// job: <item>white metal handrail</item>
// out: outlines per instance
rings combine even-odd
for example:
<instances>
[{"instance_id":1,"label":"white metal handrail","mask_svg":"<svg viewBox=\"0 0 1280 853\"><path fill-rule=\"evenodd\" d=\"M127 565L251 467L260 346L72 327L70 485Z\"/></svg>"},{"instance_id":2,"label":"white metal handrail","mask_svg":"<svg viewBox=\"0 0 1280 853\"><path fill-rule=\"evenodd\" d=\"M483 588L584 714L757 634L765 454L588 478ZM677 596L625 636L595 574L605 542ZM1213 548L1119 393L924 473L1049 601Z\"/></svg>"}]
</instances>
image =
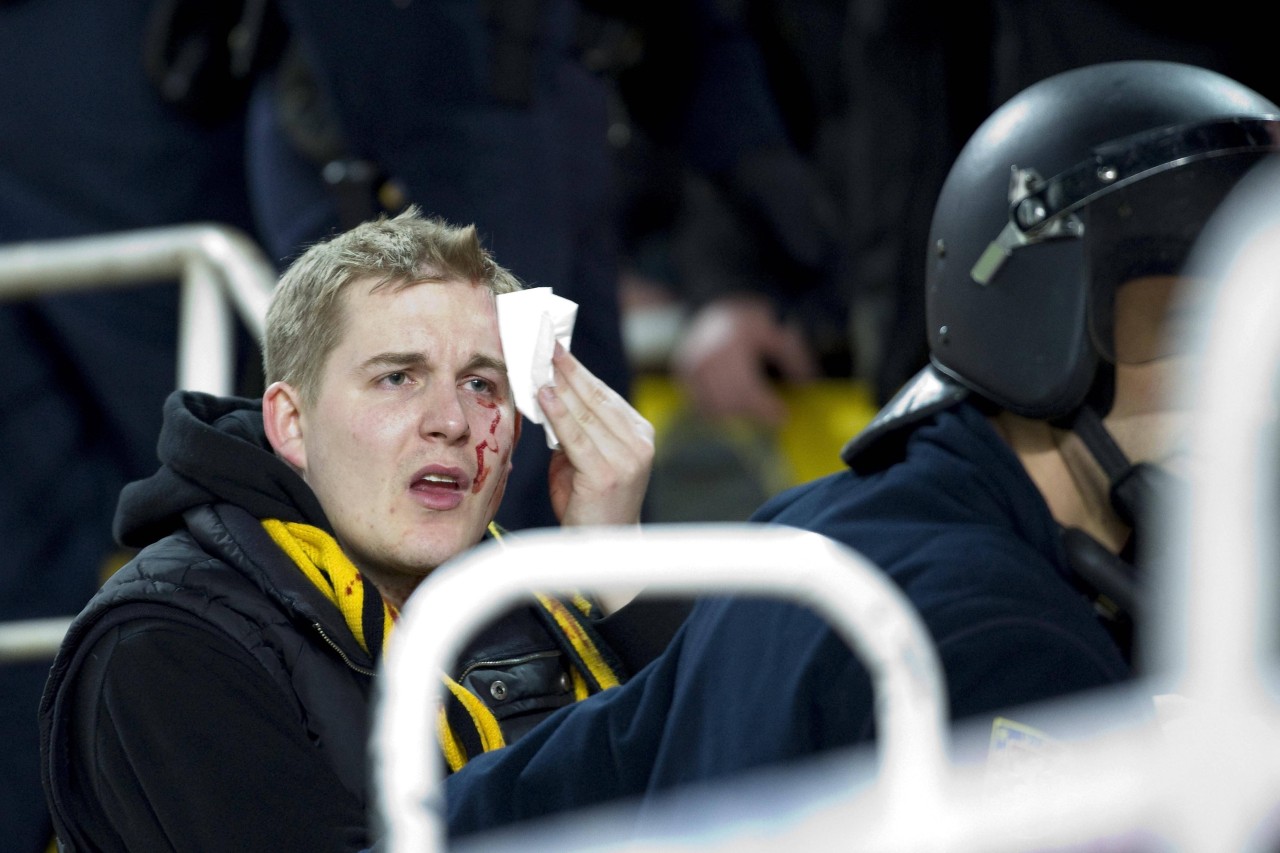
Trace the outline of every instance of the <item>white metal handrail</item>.
<instances>
[{"instance_id":1,"label":"white metal handrail","mask_svg":"<svg viewBox=\"0 0 1280 853\"><path fill-rule=\"evenodd\" d=\"M434 714L424 710L437 706L443 688L439 673L447 671L462 642L486 620L528 597L531 590L568 589L617 590L643 586L648 592L692 595L708 589L783 597L809 606L831 622L869 669L877 696L876 723L883 762L881 785L885 820L909 820L915 807L937 795L946 760L945 695L935 651L914 609L886 576L855 552L817 534L778 526L687 524L621 528L529 531L504 537L504 544L487 544L432 573L408 603L386 652L373 744L376 780L389 853L418 853L443 847L442 798L443 765L434 738Z\"/></svg>"},{"instance_id":2,"label":"white metal handrail","mask_svg":"<svg viewBox=\"0 0 1280 853\"><path fill-rule=\"evenodd\" d=\"M40 619L19 620L0 623L0 662L18 662L51 658L59 646L71 620L61 617Z\"/></svg>"},{"instance_id":3,"label":"white metal handrail","mask_svg":"<svg viewBox=\"0 0 1280 853\"><path fill-rule=\"evenodd\" d=\"M0 299L15 300L52 294L178 280L183 288L179 341L178 387L224 394L233 390L231 320L228 303L238 309L239 317L257 341L262 339L266 311L277 273L258 245L240 230L221 224L197 223L90 236L0 245Z\"/></svg>"},{"instance_id":4,"label":"white metal handrail","mask_svg":"<svg viewBox=\"0 0 1280 853\"><path fill-rule=\"evenodd\" d=\"M253 337L261 342L276 271L257 244L240 230L220 224L196 223L82 237L0 244L0 300L11 301L67 292L114 288L177 280L181 288L178 345L177 385L181 388L224 394L234 391L234 331L232 306ZM52 657L70 620L65 618L0 623L0 662Z\"/></svg>"}]
</instances>

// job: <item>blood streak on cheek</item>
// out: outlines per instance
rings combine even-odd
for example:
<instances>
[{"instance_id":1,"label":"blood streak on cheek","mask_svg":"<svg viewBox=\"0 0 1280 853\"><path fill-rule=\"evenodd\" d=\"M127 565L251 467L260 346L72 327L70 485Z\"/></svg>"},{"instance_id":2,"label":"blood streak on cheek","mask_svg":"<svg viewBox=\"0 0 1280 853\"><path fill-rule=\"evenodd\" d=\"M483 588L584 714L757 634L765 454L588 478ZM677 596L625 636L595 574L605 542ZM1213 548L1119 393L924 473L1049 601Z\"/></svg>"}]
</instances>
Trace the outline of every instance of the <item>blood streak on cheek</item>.
<instances>
[{"instance_id":1,"label":"blood streak on cheek","mask_svg":"<svg viewBox=\"0 0 1280 853\"><path fill-rule=\"evenodd\" d=\"M491 470L485 463L485 450L496 454L499 450L496 441L492 447L487 439L476 446L477 466L477 473L471 489L472 493L477 493L483 486ZM496 434L496 430L501 420L501 409L497 410L488 431L491 436Z\"/></svg>"},{"instance_id":2,"label":"blood streak on cheek","mask_svg":"<svg viewBox=\"0 0 1280 853\"><path fill-rule=\"evenodd\" d=\"M473 494L478 493L488 476L489 470L486 466L484 457L485 451L488 447L488 441L486 440L475 446L477 461L477 469L475 478L473 482L471 490Z\"/></svg>"},{"instance_id":3,"label":"blood streak on cheek","mask_svg":"<svg viewBox=\"0 0 1280 853\"><path fill-rule=\"evenodd\" d=\"M501 451L495 438L488 438L475 446L477 465L476 474L471 489L472 494L478 493L485 483L491 471L485 460L486 452L497 454ZM493 410L494 414L488 430L489 436L495 436L502 419L502 410L496 402L487 400L475 400L478 405Z\"/></svg>"},{"instance_id":4,"label":"blood streak on cheek","mask_svg":"<svg viewBox=\"0 0 1280 853\"><path fill-rule=\"evenodd\" d=\"M487 439L475 446L477 461L477 472L471 490L473 494L478 492L483 486L492 469L485 464L485 455L486 451L497 454L499 449L495 443L492 447Z\"/></svg>"}]
</instances>

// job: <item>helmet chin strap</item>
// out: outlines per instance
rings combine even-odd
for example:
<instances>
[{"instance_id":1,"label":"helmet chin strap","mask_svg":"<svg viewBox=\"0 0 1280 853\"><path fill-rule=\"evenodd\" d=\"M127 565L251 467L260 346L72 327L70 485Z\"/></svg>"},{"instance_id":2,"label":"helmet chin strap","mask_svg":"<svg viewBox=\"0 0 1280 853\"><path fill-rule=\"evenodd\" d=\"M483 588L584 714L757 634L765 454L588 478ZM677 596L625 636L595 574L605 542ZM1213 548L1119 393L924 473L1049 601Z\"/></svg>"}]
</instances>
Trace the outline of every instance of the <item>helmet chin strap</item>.
<instances>
[{"instance_id":1,"label":"helmet chin strap","mask_svg":"<svg viewBox=\"0 0 1280 853\"><path fill-rule=\"evenodd\" d=\"M1164 469L1149 463L1132 463L1107 430L1096 410L1087 402L1077 410L1071 423L1071 428L1101 467L1108 479L1111 506L1121 520L1133 530L1133 537L1138 536L1148 520L1148 514L1163 494L1175 484L1173 476Z\"/></svg>"},{"instance_id":2,"label":"helmet chin strap","mask_svg":"<svg viewBox=\"0 0 1280 853\"><path fill-rule=\"evenodd\" d=\"M1142 611L1140 566L1150 565L1158 545L1145 536L1153 507L1177 485L1174 476L1164 469L1149 463L1132 463L1105 427L1095 408L1086 402L1075 414L1070 425L1108 478L1111 507L1132 531L1123 553L1116 555L1083 530L1072 528L1063 530L1062 541L1072 568L1087 587L1099 597L1098 608L1127 653L1131 640L1132 622Z\"/></svg>"}]
</instances>

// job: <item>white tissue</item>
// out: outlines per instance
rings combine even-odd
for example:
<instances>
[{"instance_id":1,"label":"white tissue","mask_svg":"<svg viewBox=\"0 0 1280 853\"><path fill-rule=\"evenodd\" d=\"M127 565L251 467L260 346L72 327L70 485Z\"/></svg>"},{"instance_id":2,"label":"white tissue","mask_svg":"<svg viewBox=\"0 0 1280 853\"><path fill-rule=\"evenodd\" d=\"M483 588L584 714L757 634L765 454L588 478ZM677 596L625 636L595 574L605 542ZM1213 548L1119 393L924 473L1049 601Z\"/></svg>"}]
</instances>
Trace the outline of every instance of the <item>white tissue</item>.
<instances>
[{"instance_id":1,"label":"white tissue","mask_svg":"<svg viewBox=\"0 0 1280 853\"><path fill-rule=\"evenodd\" d=\"M570 345L578 304L553 294L551 287L537 287L496 296L497 318L512 393L517 409L530 421L544 425L548 447L559 448L559 443L537 400L537 389L553 382L552 356L557 342L567 351Z\"/></svg>"}]
</instances>

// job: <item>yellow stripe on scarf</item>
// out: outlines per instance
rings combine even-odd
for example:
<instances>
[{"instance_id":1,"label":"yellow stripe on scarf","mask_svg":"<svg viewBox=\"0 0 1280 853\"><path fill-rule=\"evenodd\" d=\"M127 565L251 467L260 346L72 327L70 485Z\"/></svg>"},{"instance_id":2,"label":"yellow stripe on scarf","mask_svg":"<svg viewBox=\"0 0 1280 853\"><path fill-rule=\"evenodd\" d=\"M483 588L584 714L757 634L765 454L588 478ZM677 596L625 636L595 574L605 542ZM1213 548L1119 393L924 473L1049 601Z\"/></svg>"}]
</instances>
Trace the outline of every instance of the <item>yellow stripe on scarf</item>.
<instances>
[{"instance_id":1,"label":"yellow stripe on scarf","mask_svg":"<svg viewBox=\"0 0 1280 853\"><path fill-rule=\"evenodd\" d=\"M581 701L590 695L590 690L585 678L576 667L570 667L569 669L574 696L574 701Z\"/></svg>"},{"instance_id":2,"label":"yellow stripe on scarf","mask_svg":"<svg viewBox=\"0 0 1280 853\"><path fill-rule=\"evenodd\" d=\"M314 526L292 522L283 522L276 519L264 519L261 524L273 540L298 566L307 578L337 606L361 648L369 652L364 630L363 617L366 593L382 597L375 588L366 589L364 579L330 534ZM384 646L398 615L395 609L382 601Z\"/></svg>"},{"instance_id":3,"label":"yellow stripe on scarf","mask_svg":"<svg viewBox=\"0 0 1280 853\"><path fill-rule=\"evenodd\" d=\"M364 579L331 535L314 526L265 518L261 523L275 543L287 554L309 580L336 605L361 648L368 652L363 620L366 593L377 595L382 606L384 646L399 613L371 586L366 590ZM450 677L442 674L442 679L450 693L461 703L475 725L484 752L505 747L505 739L495 715L481 700ZM437 730L445 760L451 771L457 770L469 760L447 720L445 709L442 704L437 713Z\"/></svg>"},{"instance_id":4,"label":"yellow stripe on scarf","mask_svg":"<svg viewBox=\"0 0 1280 853\"><path fill-rule=\"evenodd\" d=\"M562 602L544 594L536 594L538 601L552 616L557 624L578 652L591 675L602 690L618 686L620 682L612 669L605 661L597 648Z\"/></svg>"},{"instance_id":5,"label":"yellow stripe on scarf","mask_svg":"<svg viewBox=\"0 0 1280 853\"><path fill-rule=\"evenodd\" d=\"M497 718L481 699L448 676L442 676L442 680L449 691L463 706L472 719L480 739L482 751L487 752L506 746L505 739ZM449 726L442 708L439 722L441 727L442 745L445 751L447 763L456 760L455 756L462 758L459 767L466 763L467 757L462 755L461 747Z\"/></svg>"}]
</instances>

